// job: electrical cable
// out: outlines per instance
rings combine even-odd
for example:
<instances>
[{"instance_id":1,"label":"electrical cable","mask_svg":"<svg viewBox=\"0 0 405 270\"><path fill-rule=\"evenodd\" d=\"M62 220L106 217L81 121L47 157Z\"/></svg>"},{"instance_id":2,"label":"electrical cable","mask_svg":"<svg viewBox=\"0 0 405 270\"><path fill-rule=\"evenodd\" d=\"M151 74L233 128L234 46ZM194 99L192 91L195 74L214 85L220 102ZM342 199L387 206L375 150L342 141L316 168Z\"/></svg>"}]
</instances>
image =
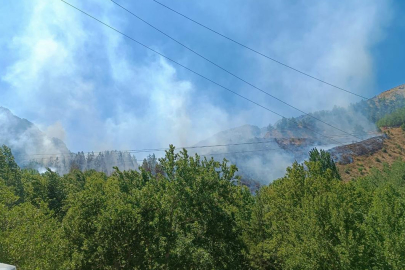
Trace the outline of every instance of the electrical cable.
<instances>
[{"instance_id":1,"label":"electrical cable","mask_svg":"<svg viewBox=\"0 0 405 270\"><path fill-rule=\"evenodd\" d=\"M272 148L270 149L264 149L254 150L244 151L230 152L218 153L202 154L198 156L207 156L218 155L235 154L250 153L255 152L274 151L282 149L280 148ZM46 160L53 160L53 157L45 157L45 158L27 159L23 159L20 161L27 161L36 162ZM55 158L59 158L58 156ZM64 156L61 157L64 158Z\"/></svg>"},{"instance_id":2,"label":"electrical cable","mask_svg":"<svg viewBox=\"0 0 405 270\"><path fill-rule=\"evenodd\" d=\"M177 11L158 1L154 0L151 0L158 4L167 9L181 16L202 27L228 40L240 46L272 61L292 70L301 74L308 77L330 86L334 88L351 94L361 98L364 99L368 100L369 98L363 96L335 85L327 82L314 76L302 71L298 70L298 69L286 64L254 49L235 40L222 34L215 30L189 17Z\"/></svg>"},{"instance_id":3,"label":"electrical cable","mask_svg":"<svg viewBox=\"0 0 405 270\"><path fill-rule=\"evenodd\" d=\"M31 157L34 156L52 156L49 158L56 157L76 156L80 153L87 154L99 154L108 152L109 153L128 153L132 154L160 152L166 151L171 148L148 148L146 149L135 149L126 150L100 151L96 152L92 151L88 152L80 152L76 153L70 152L68 153L50 154L39 153L35 154L30 154L28 155L24 154L14 155L17 156ZM290 138L273 138L269 141L249 142L240 143L224 144L208 145L194 146L176 147L176 149L199 149L221 147L237 146L252 145L273 143L277 143L276 140L284 139L291 140L301 140L312 139L310 138L301 138L294 137ZM343 135L329 135L332 137L346 138L349 136ZM374 135L378 135L378 132L367 132L364 134ZM271 150L277 150L275 149L265 149L262 151ZM225 153L218 153L221 154L227 154ZM216 152L211 154L217 154ZM260 149L256 151L261 151Z\"/></svg>"},{"instance_id":4,"label":"electrical cable","mask_svg":"<svg viewBox=\"0 0 405 270\"><path fill-rule=\"evenodd\" d=\"M189 47L181 42L172 37L153 25L148 22L144 19L129 10L113 0L110 1L138 19L144 23L148 25L157 31L169 38L175 42L193 53L203 59L220 69L234 77L248 85L261 92L292 108L316 120L328 126L359 139L359 138L352 134L345 131L326 122L300 109L295 106L288 103L260 88L247 81L239 76L224 68L218 64L199 53Z\"/></svg>"},{"instance_id":5,"label":"electrical cable","mask_svg":"<svg viewBox=\"0 0 405 270\"><path fill-rule=\"evenodd\" d=\"M63 0L61 1L91 18L122 35L127 38L148 49L168 60L176 64L208 81L234 94L260 107L266 110L283 118L287 118L282 115L246 97L224 86L193 70L185 66L165 55L136 40L128 35L107 24L82 10ZM329 138L323 134L317 132L307 127L303 127L309 130L324 137ZM330 138L330 140L336 143L340 143L337 141Z\"/></svg>"}]
</instances>

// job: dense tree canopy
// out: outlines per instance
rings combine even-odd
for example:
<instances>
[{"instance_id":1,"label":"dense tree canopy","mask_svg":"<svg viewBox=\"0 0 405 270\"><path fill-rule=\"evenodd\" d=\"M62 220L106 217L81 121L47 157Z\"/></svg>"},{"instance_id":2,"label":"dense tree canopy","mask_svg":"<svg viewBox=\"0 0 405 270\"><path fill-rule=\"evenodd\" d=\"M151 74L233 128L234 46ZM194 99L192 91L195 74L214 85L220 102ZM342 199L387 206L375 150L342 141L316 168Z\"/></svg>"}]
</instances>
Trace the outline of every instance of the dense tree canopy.
<instances>
[{"instance_id":1,"label":"dense tree canopy","mask_svg":"<svg viewBox=\"0 0 405 270\"><path fill-rule=\"evenodd\" d=\"M176 155L173 146L159 162L152 158L146 161L140 171L120 171L117 167L111 176L95 171L84 172L73 170L67 175L61 176L49 170L42 174L32 170L21 170L14 161L10 149L3 147L0 152L0 261L16 265L21 269L401 269L405 268L405 162L399 161L366 177L343 183L328 152L312 150L304 164L295 163L289 167L285 176L262 188L254 195L238 182L236 167L223 162L188 156L185 150Z\"/></svg>"}]
</instances>

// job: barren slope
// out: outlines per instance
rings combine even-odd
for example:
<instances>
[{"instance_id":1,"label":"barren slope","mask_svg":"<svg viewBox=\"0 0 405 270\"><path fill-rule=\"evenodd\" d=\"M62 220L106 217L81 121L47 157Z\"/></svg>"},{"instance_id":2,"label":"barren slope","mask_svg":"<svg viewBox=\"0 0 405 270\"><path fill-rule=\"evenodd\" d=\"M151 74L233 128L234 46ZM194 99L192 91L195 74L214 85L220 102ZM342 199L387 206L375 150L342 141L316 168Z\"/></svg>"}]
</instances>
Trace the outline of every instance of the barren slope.
<instances>
[{"instance_id":1,"label":"barren slope","mask_svg":"<svg viewBox=\"0 0 405 270\"><path fill-rule=\"evenodd\" d=\"M357 177L367 175L372 168L382 169L384 163L391 164L396 160L405 157L405 132L400 128L389 128L384 132L389 136L383 141L383 145L381 149L372 153L360 156L353 156L353 163L348 164L344 165L338 163L338 168L343 180L350 180Z\"/></svg>"}]
</instances>

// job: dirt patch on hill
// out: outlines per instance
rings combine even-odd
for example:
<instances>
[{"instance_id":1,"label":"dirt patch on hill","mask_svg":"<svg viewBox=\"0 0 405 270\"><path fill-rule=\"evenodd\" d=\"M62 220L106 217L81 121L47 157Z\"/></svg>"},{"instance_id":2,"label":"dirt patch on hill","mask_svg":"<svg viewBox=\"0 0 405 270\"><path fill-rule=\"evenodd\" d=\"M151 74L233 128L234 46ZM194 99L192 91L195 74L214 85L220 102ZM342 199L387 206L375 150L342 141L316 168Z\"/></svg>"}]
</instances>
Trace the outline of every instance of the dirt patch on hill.
<instances>
[{"instance_id":1,"label":"dirt patch on hill","mask_svg":"<svg viewBox=\"0 0 405 270\"><path fill-rule=\"evenodd\" d=\"M361 155L353 155L351 163L347 164L343 163L337 163L338 168L343 180L347 180L346 181L354 179L360 176L364 176L370 173L371 169L375 168L378 169L382 169L384 163L391 164L398 159L403 159L405 156L405 132L400 128L390 128L385 131L386 136L381 144L381 148L375 151L373 150L368 153ZM377 141L375 141L374 147L378 147ZM364 148L359 151L363 153Z\"/></svg>"},{"instance_id":2,"label":"dirt patch on hill","mask_svg":"<svg viewBox=\"0 0 405 270\"><path fill-rule=\"evenodd\" d=\"M405 97L405 84L401 85L386 91L378 95L376 98L381 99L391 99L395 98L396 95L401 95Z\"/></svg>"},{"instance_id":3,"label":"dirt patch on hill","mask_svg":"<svg viewBox=\"0 0 405 270\"><path fill-rule=\"evenodd\" d=\"M311 139L305 138L276 138L275 140L279 147L287 151L294 151L298 148L302 148L310 146L315 144L315 141Z\"/></svg>"}]
</instances>

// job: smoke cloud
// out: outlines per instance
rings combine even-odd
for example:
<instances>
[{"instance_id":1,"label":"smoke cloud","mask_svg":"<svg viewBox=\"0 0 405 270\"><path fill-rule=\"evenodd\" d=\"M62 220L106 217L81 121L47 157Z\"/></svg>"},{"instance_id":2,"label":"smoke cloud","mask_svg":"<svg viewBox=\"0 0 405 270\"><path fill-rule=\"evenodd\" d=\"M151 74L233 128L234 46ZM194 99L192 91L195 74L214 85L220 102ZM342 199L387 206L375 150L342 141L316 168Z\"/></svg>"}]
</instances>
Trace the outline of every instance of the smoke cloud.
<instances>
[{"instance_id":1,"label":"smoke cloud","mask_svg":"<svg viewBox=\"0 0 405 270\"><path fill-rule=\"evenodd\" d=\"M248 124L264 127L280 118L263 110L195 76L124 38L59 1L26 0L9 2L2 12L5 23L0 45L4 52L0 59L0 95L1 105L10 109L17 115L29 119L48 135L65 141L71 151L88 151L119 150L167 147L169 143L179 146L193 145L223 130ZM249 2L238 0L191 2L184 5L183 1L175 0L170 5L213 28L290 65L360 94L369 96L375 93L372 49L383 37L383 29L391 22L391 1L365 0L346 0L335 2L316 1L311 4L293 1ZM335 105L345 106L358 99L300 75L238 47L182 19L155 5L149 3L126 3L130 9L135 11L164 31L254 84L308 112L331 108ZM243 84L141 24L108 1L72 1L71 3L210 78L288 117L300 115L297 111L283 105ZM14 15L4 10L21 10L22 20L13 19ZM283 166L291 160L273 156ZM245 163L265 167L257 159Z\"/></svg>"}]
</instances>

